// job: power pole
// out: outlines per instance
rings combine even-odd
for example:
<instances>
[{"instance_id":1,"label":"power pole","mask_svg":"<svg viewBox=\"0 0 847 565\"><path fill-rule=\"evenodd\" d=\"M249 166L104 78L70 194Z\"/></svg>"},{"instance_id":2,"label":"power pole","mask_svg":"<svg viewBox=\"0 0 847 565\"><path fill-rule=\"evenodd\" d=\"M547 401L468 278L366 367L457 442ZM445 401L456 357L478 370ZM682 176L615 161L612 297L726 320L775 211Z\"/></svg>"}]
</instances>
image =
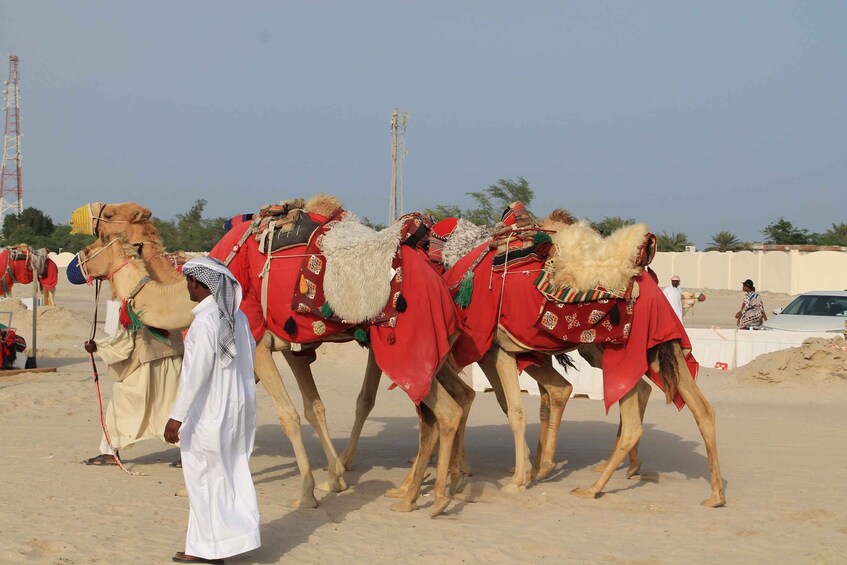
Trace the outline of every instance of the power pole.
<instances>
[{"instance_id":1,"label":"power pole","mask_svg":"<svg viewBox=\"0 0 847 565\"><path fill-rule=\"evenodd\" d=\"M23 211L23 202L22 197L23 191L21 157L20 93L19 84L18 57L10 54L9 59L9 79L4 82L5 110L5 124L3 145L2 164L0 168L0 234L2 234L3 221L8 212L19 214Z\"/></svg>"},{"instance_id":2,"label":"power pole","mask_svg":"<svg viewBox=\"0 0 847 565\"><path fill-rule=\"evenodd\" d=\"M392 172L389 209L388 225L392 225L404 213L403 196L403 160L406 154L405 143L405 135L408 113L399 113L396 109L392 114L391 122L392 142L391 156L392 160Z\"/></svg>"}]
</instances>

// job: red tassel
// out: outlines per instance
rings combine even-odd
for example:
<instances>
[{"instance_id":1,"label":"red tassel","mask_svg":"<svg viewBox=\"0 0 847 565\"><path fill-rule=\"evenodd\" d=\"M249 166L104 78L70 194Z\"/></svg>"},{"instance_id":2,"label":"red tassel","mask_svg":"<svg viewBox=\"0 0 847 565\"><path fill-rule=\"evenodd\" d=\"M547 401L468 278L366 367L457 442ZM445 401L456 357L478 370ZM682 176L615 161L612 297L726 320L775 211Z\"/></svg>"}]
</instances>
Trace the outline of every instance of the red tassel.
<instances>
[{"instance_id":1,"label":"red tassel","mask_svg":"<svg viewBox=\"0 0 847 565\"><path fill-rule=\"evenodd\" d=\"M121 306L119 317L119 324L125 328L128 328L131 323L131 319L130 319L128 311L127 301L128 300L124 299Z\"/></svg>"}]
</instances>

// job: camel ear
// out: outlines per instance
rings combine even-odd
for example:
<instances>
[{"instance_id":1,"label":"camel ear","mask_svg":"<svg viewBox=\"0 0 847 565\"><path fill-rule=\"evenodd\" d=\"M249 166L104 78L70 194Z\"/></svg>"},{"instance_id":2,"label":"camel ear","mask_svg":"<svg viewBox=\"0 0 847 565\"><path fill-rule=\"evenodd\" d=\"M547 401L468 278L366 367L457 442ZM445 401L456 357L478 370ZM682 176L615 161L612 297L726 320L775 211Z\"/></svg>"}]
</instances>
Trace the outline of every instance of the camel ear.
<instances>
[{"instance_id":1,"label":"camel ear","mask_svg":"<svg viewBox=\"0 0 847 565\"><path fill-rule=\"evenodd\" d=\"M141 207L133 216L131 223L141 223L149 221L152 216L152 211L146 208Z\"/></svg>"}]
</instances>

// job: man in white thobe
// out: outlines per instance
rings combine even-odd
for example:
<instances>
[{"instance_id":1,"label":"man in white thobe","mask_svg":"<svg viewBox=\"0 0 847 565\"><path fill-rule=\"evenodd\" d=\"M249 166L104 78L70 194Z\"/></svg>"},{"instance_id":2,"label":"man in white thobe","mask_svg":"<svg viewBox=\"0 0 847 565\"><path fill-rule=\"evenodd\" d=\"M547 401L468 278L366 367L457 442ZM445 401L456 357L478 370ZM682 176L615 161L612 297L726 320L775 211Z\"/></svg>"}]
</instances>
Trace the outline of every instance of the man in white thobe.
<instances>
[{"instance_id":1,"label":"man in white thobe","mask_svg":"<svg viewBox=\"0 0 847 565\"><path fill-rule=\"evenodd\" d=\"M188 261L183 268L191 300L200 303L193 309L194 319L185 337L185 351L180 379L180 391L165 430L165 439L172 443L179 441L190 508L185 550L174 555L173 561L191 563L204 562L219 563L225 558L260 547L259 516L256 494L248 464L255 438L255 385L253 368L255 345L246 316L239 309L242 295L240 286L228 269L219 260L203 257Z\"/></svg>"},{"instance_id":2,"label":"man in white thobe","mask_svg":"<svg viewBox=\"0 0 847 565\"><path fill-rule=\"evenodd\" d=\"M677 275L673 275L671 278L671 284L665 287L663 291L665 296L680 320L682 322L683 316L682 291L680 287L681 278Z\"/></svg>"}]
</instances>

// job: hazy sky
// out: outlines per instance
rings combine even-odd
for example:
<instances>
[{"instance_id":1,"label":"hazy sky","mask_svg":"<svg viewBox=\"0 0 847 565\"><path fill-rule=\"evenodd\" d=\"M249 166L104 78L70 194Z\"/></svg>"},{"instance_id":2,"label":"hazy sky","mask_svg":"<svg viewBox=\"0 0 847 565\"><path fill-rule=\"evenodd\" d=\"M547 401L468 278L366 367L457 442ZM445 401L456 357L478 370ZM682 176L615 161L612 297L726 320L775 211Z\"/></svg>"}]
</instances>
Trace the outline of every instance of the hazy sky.
<instances>
[{"instance_id":1,"label":"hazy sky","mask_svg":"<svg viewBox=\"0 0 847 565\"><path fill-rule=\"evenodd\" d=\"M729 230L745 241L762 241L761 229L780 216L810 231L825 231L834 223L847 222L847 145L847 3L840 1L583 2L419 1L157 2L0 0L0 75L7 78L9 51L21 57L24 204L44 210L57 223L67 223L71 210L88 201L139 201L165 220L187 210L199 197L208 200L205 216L232 216L282 199L325 191L339 196L349 209L376 222L386 222L391 171L389 119L395 107L409 113L404 179L406 212L441 204L474 205L466 192L484 189L501 178L525 177L537 194L531 208L540 215L559 205L592 220L619 215L648 223L654 232L685 232L701 249L717 231Z\"/></svg>"}]
</instances>

